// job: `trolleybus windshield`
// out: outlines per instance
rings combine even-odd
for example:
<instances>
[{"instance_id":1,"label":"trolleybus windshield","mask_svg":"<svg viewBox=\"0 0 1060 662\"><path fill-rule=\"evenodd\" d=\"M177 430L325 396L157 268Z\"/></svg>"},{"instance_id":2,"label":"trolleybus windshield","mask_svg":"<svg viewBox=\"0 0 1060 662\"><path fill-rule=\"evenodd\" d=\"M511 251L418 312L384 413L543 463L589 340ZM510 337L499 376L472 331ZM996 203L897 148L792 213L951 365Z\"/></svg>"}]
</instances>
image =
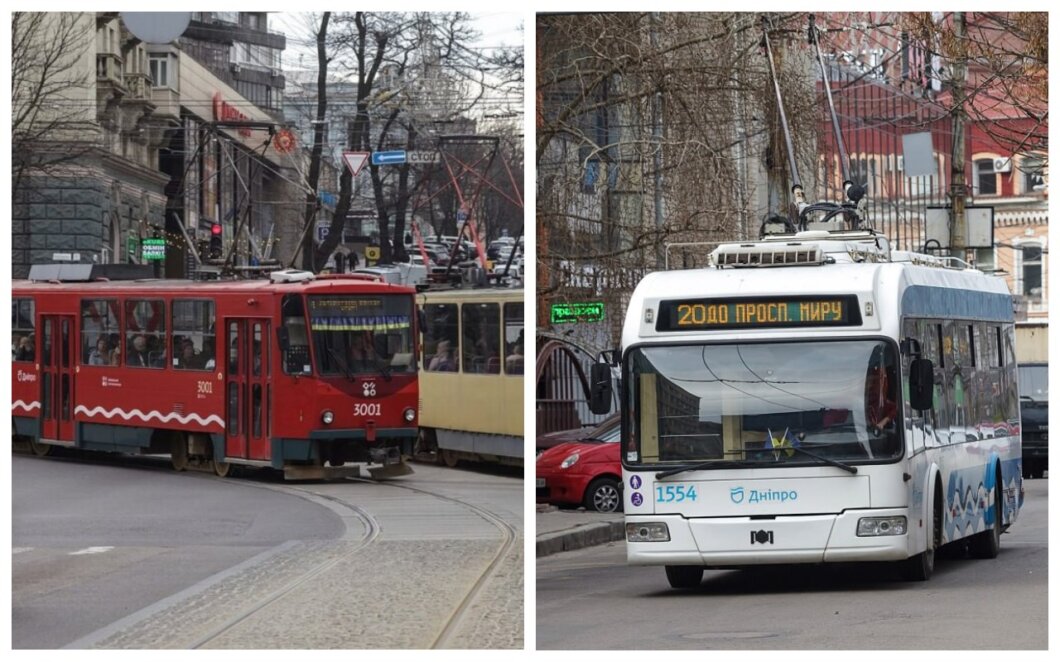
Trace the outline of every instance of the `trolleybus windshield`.
<instances>
[{"instance_id":1,"label":"trolleybus windshield","mask_svg":"<svg viewBox=\"0 0 1060 662\"><path fill-rule=\"evenodd\" d=\"M865 340L639 347L631 350L626 363L629 402L627 427L632 433L625 457L628 464L674 466L704 463L703 469L780 463L821 464L824 458L846 462L878 461L898 458L901 447L897 424L899 404L896 353L889 343Z\"/></svg>"},{"instance_id":2,"label":"trolleybus windshield","mask_svg":"<svg viewBox=\"0 0 1060 662\"><path fill-rule=\"evenodd\" d=\"M381 373L388 376L392 373L407 373L416 371L412 334L412 298L407 296L383 295L372 296L356 295L308 296L309 318L317 367L322 375L348 375L371 373Z\"/></svg>"}]
</instances>

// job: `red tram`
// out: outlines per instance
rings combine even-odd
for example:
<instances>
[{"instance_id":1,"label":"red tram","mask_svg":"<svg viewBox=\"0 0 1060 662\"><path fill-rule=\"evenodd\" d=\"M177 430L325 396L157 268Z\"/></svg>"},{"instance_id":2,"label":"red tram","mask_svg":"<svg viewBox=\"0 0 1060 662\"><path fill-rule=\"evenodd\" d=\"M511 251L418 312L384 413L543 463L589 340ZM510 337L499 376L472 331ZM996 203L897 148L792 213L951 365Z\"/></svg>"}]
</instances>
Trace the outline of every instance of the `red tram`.
<instances>
[{"instance_id":1,"label":"red tram","mask_svg":"<svg viewBox=\"0 0 1060 662\"><path fill-rule=\"evenodd\" d=\"M386 284L371 277L351 275L319 276L297 271L273 272L268 280L215 281L151 280L65 282L58 278L64 267L34 267L30 280L13 284L13 432L41 456L57 446L109 452L169 454L177 471L192 465L210 467L222 477L236 464L282 469L289 479L358 475L364 465L375 478L411 473L406 463L417 435L418 393L414 289Z\"/></svg>"}]
</instances>

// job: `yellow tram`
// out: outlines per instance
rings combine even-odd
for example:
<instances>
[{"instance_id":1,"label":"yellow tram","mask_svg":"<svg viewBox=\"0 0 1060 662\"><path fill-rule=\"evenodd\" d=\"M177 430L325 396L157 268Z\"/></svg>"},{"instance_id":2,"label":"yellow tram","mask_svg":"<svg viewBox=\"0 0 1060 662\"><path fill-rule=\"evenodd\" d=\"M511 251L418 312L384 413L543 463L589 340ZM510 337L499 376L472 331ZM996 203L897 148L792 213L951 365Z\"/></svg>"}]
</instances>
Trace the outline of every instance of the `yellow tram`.
<instances>
[{"instance_id":1,"label":"yellow tram","mask_svg":"<svg viewBox=\"0 0 1060 662\"><path fill-rule=\"evenodd\" d=\"M523 450L524 294L522 289L484 288L426 291L418 294L418 304L421 310L422 360L420 367L420 450L433 453L438 460L452 467L460 460L480 461L523 465Z\"/></svg>"}]
</instances>

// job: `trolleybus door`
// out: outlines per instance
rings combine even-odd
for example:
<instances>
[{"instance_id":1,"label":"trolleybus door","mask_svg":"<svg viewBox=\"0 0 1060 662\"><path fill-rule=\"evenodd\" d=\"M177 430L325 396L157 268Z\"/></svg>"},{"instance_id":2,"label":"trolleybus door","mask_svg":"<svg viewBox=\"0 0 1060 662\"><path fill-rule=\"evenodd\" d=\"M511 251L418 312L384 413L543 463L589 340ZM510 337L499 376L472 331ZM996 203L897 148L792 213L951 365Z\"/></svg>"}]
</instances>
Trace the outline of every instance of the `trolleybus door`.
<instances>
[{"instance_id":1,"label":"trolleybus door","mask_svg":"<svg viewBox=\"0 0 1060 662\"><path fill-rule=\"evenodd\" d=\"M228 349L226 376L226 457L256 460L268 460L270 456L270 424L269 405L271 397L271 386L269 382L271 366L267 343L270 336L269 320L256 318L227 318L226 323L226 345Z\"/></svg>"},{"instance_id":2,"label":"trolleybus door","mask_svg":"<svg viewBox=\"0 0 1060 662\"><path fill-rule=\"evenodd\" d=\"M75 348L74 317L63 315L42 315L40 324L41 426L41 438L55 440L74 441L73 407L74 389L74 354Z\"/></svg>"}]
</instances>

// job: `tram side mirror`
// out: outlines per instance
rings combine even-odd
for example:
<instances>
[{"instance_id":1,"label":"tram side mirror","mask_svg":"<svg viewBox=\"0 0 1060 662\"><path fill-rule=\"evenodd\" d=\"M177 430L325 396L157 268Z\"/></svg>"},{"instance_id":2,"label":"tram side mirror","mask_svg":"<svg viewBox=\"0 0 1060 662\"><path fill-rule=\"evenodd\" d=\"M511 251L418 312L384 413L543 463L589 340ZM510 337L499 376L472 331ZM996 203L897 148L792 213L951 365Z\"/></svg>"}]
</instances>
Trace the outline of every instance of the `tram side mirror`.
<instances>
[{"instance_id":1,"label":"tram side mirror","mask_svg":"<svg viewBox=\"0 0 1060 662\"><path fill-rule=\"evenodd\" d=\"M916 358L911 362L910 371L910 403L913 409L923 411L933 409L934 383L934 368L930 359Z\"/></svg>"},{"instance_id":2,"label":"tram side mirror","mask_svg":"<svg viewBox=\"0 0 1060 662\"><path fill-rule=\"evenodd\" d=\"M289 340L289 330L285 326L281 326L276 329L278 342L281 349L285 352L289 350L290 343Z\"/></svg>"},{"instance_id":3,"label":"tram side mirror","mask_svg":"<svg viewBox=\"0 0 1060 662\"><path fill-rule=\"evenodd\" d=\"M612 385L611 366L606 363L594 363L590 370L590 409L592 413L600 415L610 413L612 402Z\"/></svg>"}]
</instances>

